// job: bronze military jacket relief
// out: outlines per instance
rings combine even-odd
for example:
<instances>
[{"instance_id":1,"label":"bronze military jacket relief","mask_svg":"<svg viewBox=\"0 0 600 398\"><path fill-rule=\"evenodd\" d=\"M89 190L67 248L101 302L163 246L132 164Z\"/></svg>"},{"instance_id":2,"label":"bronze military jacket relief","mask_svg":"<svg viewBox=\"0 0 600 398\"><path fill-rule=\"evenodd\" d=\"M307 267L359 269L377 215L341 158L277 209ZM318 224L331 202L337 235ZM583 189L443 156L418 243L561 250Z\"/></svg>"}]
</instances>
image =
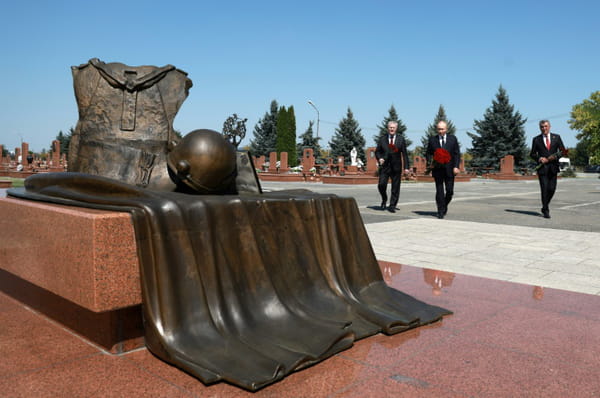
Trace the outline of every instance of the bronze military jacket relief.
<instances>
[{"instance_id":1,"label":"bronze military jacket relief","mask_svg":"<svg viewBox=\"0 0 600 398\"><path fill-rule=\"evenodd\" d=\"M149 66L130 67L121 63L105 63L97 59L91 59L88 63L72 68L75 93L79 111L79 119L71 141L69 153L69 171L80 172L112 178L141 187L168 189L173 186L166 168L166 156L176 138L173 131L174 117L187 96L192 84L186 73L170 65L161 67Z\"/></svg>"}]
</instances>

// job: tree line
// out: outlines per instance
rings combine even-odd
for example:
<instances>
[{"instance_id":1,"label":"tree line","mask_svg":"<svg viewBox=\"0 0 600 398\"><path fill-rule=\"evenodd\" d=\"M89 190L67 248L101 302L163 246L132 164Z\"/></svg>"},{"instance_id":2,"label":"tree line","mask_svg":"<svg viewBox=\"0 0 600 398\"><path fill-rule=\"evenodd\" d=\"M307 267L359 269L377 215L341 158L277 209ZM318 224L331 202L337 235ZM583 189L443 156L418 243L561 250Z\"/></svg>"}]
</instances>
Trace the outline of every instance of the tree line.
<instances>
[{"instance_id":1,"label":"tree line","mask_svg":"<svg viewBox=\"0 0 600 398\"><path fill-rule=\"evenodd\" d=\"M532 166L524 126L527 120L510 102L507 91L500 85L490 106L485 111L481 120L474 120L473 131L467 131L472 146L465 151L467 163L473 168L498 168L499 160L508 154L513 156L517 167L524 168ZM321 137L314 137L313 127L314 123L310 121L307 129L296 142L295 121L292 108L278 107L277 100L272 100L270 108L254 127L254 136L248 148L254 156L269 156L270 152L288 151L289 165L295 165L297 159L301 159L303 148L312 148L317 159L321 159L324 151L320 144ZM576 166L584 166L590 163L600 164L600 90L581 103L573 106L569 123L572 128L579 130L577 147L568 149L571 163ZM329 157L336 158L340 156L348 157L352 148L356 148L358 157L366 163L365 151L366 141L358 122L354 117L352 110L348 107L345 117L339 122L329 143ZM411 155L424 155L429 137L437 135L436 126L439 121L445 121L448 126L447 134L456 135L456 126L447 116L444 106L440 105L432 123L426 129L419 145L412 151ZM372 138L375 147L381 136L387 134L387 125L389 121L396 121L398 125L397 133L403 136L408 146L412 145L412 141L406 137L406 126L398 115L395 108L392 104L386 115L378 126L378 132ZM293 119L293 126L286 121L290 116L290 108Z\"/></svg>"},{"instance_id":2,"label":"tree line","mask_svg":"<svg viewBox=\"0 0 600 398\"><path fill-rule=\"evenodd\" d=\"M335 158L342 156L348 158L352 148L356 148L358 157L366 164L365 148L366 141L358 122L354 117L352 110L348 107L345 117L341 119L331 139L328 143L329 150L325 150L320 143L322 137L315 137L313 128L314 124L311 120L303 135L296 137L296 120L293 106L281 106L273 99L269 109L254 127L252 139L248 148L254 156L269 156L270 152L287 152L289 165L297 165L305 148L312 148L317 159L323 161L325 156ZM472 140L472 147L465 151L467 163L473 168L497 168L500 158L513 154L517 167L527 167L531 165L529 157L524 126L527 121L510 102L506 91L501 85L490 106L485 111L481 120L474 120L473 132L466 132ZM600 91L596 91L581 103L574 105L571 112L570 127L578 131L577 138L578 142L575 148L569 148L569 157L573 166L585 166L589 164L600 164ZM424 132L420 144L412 151L412 155L422 155L430 137L437 134L435 127L439 121L446 121L448 126L448 134L455 135L456 127L446 114L444 106L440 105L432 122ZM381 136L387 134L387 123L395 120L398 124L397 134L403 135L408 147L413 142L405 136L407 128L392 104L386 115L377 127L378 131L372 138L375 147ZM224 122L223 133L236 146L246 133L245 123L247 119L239 119L235 114ZM59 132L55 139L60 141L61 153L68 154L70 139L73 132L72 126L67 133ZM4 146L3 156L8 156L8 149Z\"/></svg>"}]
</instances>

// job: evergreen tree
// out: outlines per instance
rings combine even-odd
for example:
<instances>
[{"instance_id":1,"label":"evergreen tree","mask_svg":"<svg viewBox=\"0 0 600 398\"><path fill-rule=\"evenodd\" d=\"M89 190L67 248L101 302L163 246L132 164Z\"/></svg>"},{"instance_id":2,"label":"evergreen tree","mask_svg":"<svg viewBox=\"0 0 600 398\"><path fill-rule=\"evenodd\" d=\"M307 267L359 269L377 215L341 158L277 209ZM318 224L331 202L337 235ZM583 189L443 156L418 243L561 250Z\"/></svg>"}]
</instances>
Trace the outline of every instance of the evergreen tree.
<instances>
[{"instance_id":1,"label":"evergreen tree","mask_svg":"<svg viewBox=\"0 0 600 398\"><path fill-rule=\"evenodd\" d=\"M399 118L394 106L392 104L388 112L388 116L385 117L380 125L378 125L379 133L374 137L375 145L376 147L381 137L387 135L388 131L387 126L389 121L396 121L398 124L398 128L396 134L400 135L404 138L407 148L412 145L412 141L408 139L405 133L407 128L404 124Z\"/></svg>"},{"instance_id":2,"label":"evergreen tree","mask_svg":"<svg viewBox=\"0 0 600 398\"><path fill-rule=\"evenodd\" d=\"M286 145L286 152L288 152L288 161L289 165L293 167L298 164L298 159L296 149L296 142L297 138L296 127L296 122L295 113L293 105L288 108L288 124L289 130L287 134Z\"/></svg>"},{"instance_id":3,"label":"evergreen tree","mask_svg":"<svg viewBox=\"0 0 600 398\"><path fill-rule=\"evenodd\" d=\"M286 140L289 127L289 123L288 114L287 110L285 106L281 106L278 111L277 116L276 122L277 130L276 149L278 154L285 151L286 145Z\"/></svg>"},{"instance_id":4,"label":"evergreen tree","mask_svg":"<svg viewBox=\"0 0 600 398\"><path fill-rule=\"evenodd\" d=\"M366 160L364 148L366 143L358 123L354 118L353 114L349 106L345 118L340 121L330 142L329 143L331 150L331 155L335 160L340 156L344 156L345 159L349 159L352 148L355 147L357 151L357 158L360 158L366 165Z\"/></svg>"},{"instance_id":5,"label":"evergreen tree","mask_svg":"<svg viewBox=\"0 0 600 398\"><path fill-rule=\"evenodd\" d=\"M314 137L313 127L314 123L313 121L309 121L309 125L306 131L299 137L300 141L297 146L297 154L298 158L302 158L304 149L307 148L312 148L315 159L321 159L321 148L318 142L322 137Z\"/></svg>"},{"instance_id":6,"label":"evergreen tree","mask_svg":"<svg viewBox=\"0 0 600 398\"><path fill-rule=\"evenodd\" d=\"M452 122L447 117L443 105L440 105L437 114L434 119L433 123L429 125L426 131L425 130L426 135L421 138L421 144L424 151L426 150L430 137L438 135L437 130L437 124L441 121L445 121L447 124L447 135L455 135L456 131L456 128Z\"/></svg>"},{"instance_id":7,"label":"evergreen tree","mask_svg":"<svg viewBox=\"0 0 600 398\"><path fill-rule=\"evenodd\" d=\"M54 140L59 140L60 144L60 148L61 154L65 154L67 157L69 153L69 147L71 139L71 137L74 131L75 130L72 126L67 134L64 134L61 129ZM49 148L53 148L52 142Z\"/></svg>"},{"instance_id":8,"label":"evergreen tree","mask_svg":"<svg viewBox=\"0 0 600 398\"><path fill-rule=\"evenodd\" d=\"M264 116L258 121L253 130L254 138L250 143L250 150L253 156L265 156L268 158L270 152L276 151L277 135L277 119L278 105L276 100L272 100L270 107L270 112L266 112Z\"/></svg>"},{"instance_id":9,"label":"evergreen tree","mask_svg":"<svg viewBox=\"0 0 600 398\"><path fill-rule=\"evenodd\" d=\"M286 109L285 106L279 108L277 119L277 142L276 147L278 153L284 152L288 152L288 165L293 166L297 165L296 142L296 125L293 105Z\"/></svg>"},{"instance_id":10,"label":"evergreen tree","mask_svg":"<svg viewBox=\"0 0 600 398\"><path fill-rule=\"evenodd\" d=\"M515 165L525 166L528 160L528 152L525 141L525 131L523 127L527 120L518 111L514 112L514 106L510 104L506 91L501 85L491 106L486 110L483 119L474 121L474 129L476 133L467 133L472 139L472 147L469 151L473 157L471 165L475 167L487 167L498 168L500 159L507 155L514 155Z\"/></svg>"}]
</instances>

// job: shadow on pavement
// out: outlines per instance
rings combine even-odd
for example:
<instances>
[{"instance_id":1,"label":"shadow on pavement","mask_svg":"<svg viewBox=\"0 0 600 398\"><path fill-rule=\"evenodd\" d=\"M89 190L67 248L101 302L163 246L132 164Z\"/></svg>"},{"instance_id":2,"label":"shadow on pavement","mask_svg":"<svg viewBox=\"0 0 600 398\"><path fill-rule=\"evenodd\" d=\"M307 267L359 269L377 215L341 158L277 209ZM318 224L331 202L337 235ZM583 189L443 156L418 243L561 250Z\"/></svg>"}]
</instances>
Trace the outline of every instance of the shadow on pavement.
<instances>
[{"instance_id":1,"label":"shadow on pavement","mask_svg":"<svg viewBox=\"0 0 600 398\"><path fill-rule=\"evenodd\" d=\"M437 217L437 211L414 211L412 212L420 216L428 216Z\"/></svg>"},{"instance_id":2,"label":"shadow on pavement","mask_svg":"<svg viewBox=\"0 0 600 398\"><path fill-rule=\"evenodd\" d=\"M509 209L505 209L506 212L516 213L526 215L540 217L541 215L541 213L533 211L517 210Z\"/></svg>"}]
</instances>

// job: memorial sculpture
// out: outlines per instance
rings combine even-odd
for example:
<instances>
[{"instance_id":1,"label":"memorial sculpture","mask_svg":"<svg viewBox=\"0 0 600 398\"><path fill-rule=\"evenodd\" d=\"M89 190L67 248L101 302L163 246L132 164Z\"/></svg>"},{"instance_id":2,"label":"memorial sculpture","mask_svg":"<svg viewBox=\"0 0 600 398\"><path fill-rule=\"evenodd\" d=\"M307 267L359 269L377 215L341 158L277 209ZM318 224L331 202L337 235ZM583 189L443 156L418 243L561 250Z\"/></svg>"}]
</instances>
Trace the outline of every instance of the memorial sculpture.
<instances>
[{"instance_id":1,"label":"memorial sculpture","mask_svg":"<svg viewBox=\"0 0 600 398\"><path fill-rule=\"evenodd\" d=\"M117 116L116 120L99 119L97 129L80 108L79 136L70 164L75 164L76 171L31 176L26 180L24 188L8 190L10 196L69 205L130 212L134 225L140 267L146 340L147 348L158 357L188 372L207 384L223 380L252 391L281 379L292 372L314 364L351 346L355 340L380 332L392 334L439 320L451 311L424 303L388 286L384 281L354 199L302 190L262 193L249 156L236 152L223 136L212 130L196 130L171 146L168 142L168 132L157 139L162 145L142 147L130 130L121 130L133 147L120 151L111 160L119 159L122 165L103 165L107 161L94 145L102 147L103 141L93 143L85 134L108 136L99 128L132 127L123 121L122 114L106 112L97 115ZM139 166L139 159L153 158L149 173ZM120 67L113 79L122 79L130 67ZM175 90L191 87L174 78ZM162 131L158 126L138 134ZM136 123L147 123L139 118L143 114L136 111ZM109 151L117 144L107 137ZM173 181L162 185L165 174ZM136 176L120 175L136 170ZM119 105L112 103L104 105L112 109Z\"/></svg>"},{"instance_id":2,"label":"memorial sculpture","mask_svg":"<svg viewBox=\"0 0 600 398\"><path fill-rule=\"evenodd\" d=\"M358 166L357 159L357 151L355 147L354 146L350 152L351 162L351 166Z\"/></svg>"},{"instance_id":3,"label":"memorial sculpture","mask_svg":"<svg viewBox=\"0 0 600 398\"><path fill-rule=\"evenodd\" d=\"M132 67L119 63L105 63L97 59L91 59L88 63L72 68L75 94L79 111L79 119L71 140L69 151L69 171L88 173L113 178L139 186L160 189L169 189L172 185L166 169L166 155L176 144L177 138L173 130L174 117L187 96L192 84L186 73L170 65L161 67L147 66Z\"/></svg>"}]
</instances>

